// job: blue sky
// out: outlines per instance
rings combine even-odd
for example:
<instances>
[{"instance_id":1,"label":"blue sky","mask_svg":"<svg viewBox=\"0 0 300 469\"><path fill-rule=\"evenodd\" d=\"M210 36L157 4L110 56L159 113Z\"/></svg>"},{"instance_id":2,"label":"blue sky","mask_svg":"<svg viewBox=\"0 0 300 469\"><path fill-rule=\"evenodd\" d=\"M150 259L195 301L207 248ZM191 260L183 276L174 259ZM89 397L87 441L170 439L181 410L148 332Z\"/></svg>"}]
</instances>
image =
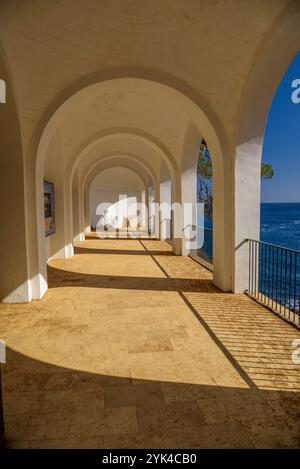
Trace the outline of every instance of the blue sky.
<instances>
[{"instance_id":1,"label":"blue sky","mask_svg":"<svg viewBox=\"0 0 300 469\"><path fill-rule=\"evenodd\" d=\"M293 89L290 85L294 79L300 79L300 51L290 65L283 78L275 95L270 109L266 127L263 149L263 162L272 164L275 172L274 178L270 181L262 181L262 202L300 202L300 104L292 103L291 96Z\"/></svg>"}]
</instances>

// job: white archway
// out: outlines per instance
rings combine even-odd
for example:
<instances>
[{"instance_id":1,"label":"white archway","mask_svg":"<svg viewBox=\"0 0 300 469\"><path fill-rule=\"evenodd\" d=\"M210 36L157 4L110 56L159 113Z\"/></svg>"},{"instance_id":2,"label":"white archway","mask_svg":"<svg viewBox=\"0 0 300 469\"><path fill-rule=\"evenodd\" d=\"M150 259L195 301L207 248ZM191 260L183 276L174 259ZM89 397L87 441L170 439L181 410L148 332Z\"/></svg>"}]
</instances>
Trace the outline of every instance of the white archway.
<instances>
[{"instance_id":1,"label":"white archway","mask_svg":"<svg viewBox=\"0 0 300 469\"><path fill-rule=\"evenodd\" d=\"M300 7L299 2L294 2L287 7L285 12L273 26L263 44L254 64L246 87L244 91L236 133L235 153L234 196L234 241L234 292L240 292L248 289L248 248L244 242L246 238L259 239L260 233L260 184L262 149L265 128L269 110L275 93L284 74L292 60L300 49Z\"/></svg>"},{"instance_id":2,"label":"white archway","mask_svg":"<svg viewBox=\"0 0 300 469\"><path fill-rule=\"evenodd\" d=\"M80 210L82 214L81 221L82 233L87 232L88 226L88 217L85 216L88 208L87 201L90 184L95 175L105 168L119 165L134 170L143 180L146 187L147 184L145 175L149 175L148 176L153 185L155 190L157 190L157 182L155 174L149 166L141 161L136 155L129 153L122 153L122 157L117 153L112 152L110 155L103 155L101 159L96 161L83 175L81 181L81 206Z\"/></svg>"},{"instance_id":3,"label":"white archway","mask_svg":"<svg viewBox=\"0 0 300 469\"><path fill-rule=\"evenodd\" d=\"M92 158L90 163L91 167L99 163L121 155L140 164L150 175L156 188L157 184L157 178L153 169L150 164L142 159L135 153L122 150L121 146L116 145L115 139L119 137L124 137L127 139L139 142L141 146L140 151L146 150L148 146L162 158L166 159L173 175L175 188L176 187L176 183L175 179L177 174L168 158L165 154L162 149L152 142L136 133L122 132L117 131L114 133L105 133L105 135L95 140L89 141L86 146L82 145L82 151L74 157L73 164L66 168L65 179L65 187L69 189L69 195L66 195L67 212L70 214L70 219L66 221L67 236L70 244L72 241L72 234L69 228L72 226L72 212L71 208L72 182L76 169L80 164L81 161L87 161L89 157L89 152L95 152L95 157ZM100 157L101 151L101 145L111 142L112 147L116 147L118 148L105 154ZM86 175L89 170L89 165L86 170L82 173ZM85 183L84 176L81 181ZM178 189L177 194L179 193L178 197L181 197ZM177 186L181 183L177 181Z\"/></svg>"},{"instance_id":4,"label":"white archway","mask_svg":"<svg viewBox=\"0 0 300 469\"><path fill-rule=\"evenodd\" d=\"M214 243L216 260L214 274L214 281L220 288L227 290L231 288L231 272L230 255L231 247L230 228L225 224L226 217L230 216L230 190L228 186L228 177L230 180L230 164L224 160L223 153L226 149L226 143L221 133L215 130L220 128L218 123L215 119L214 125L203 111L186 95L179 91L164 84L143 79L128 78L112 79L112 83L121 82L122 86L132 86L132 81L142 87L150 86L152 90L166 96L175 102L196 126L206 138L211 148L217 191L214 198L215 202L215 228L216 238ZM46 262L43 245L43 223L41 199L42 190L43 164L49 143L61 121L67 117L68 113L72 111L72 106L79 96L82 98L95 90L99 93L102 86L106 85L106 81L85 88L66 100L64 104L53 114L45 128L39 143L36 164L36 196L38 231L38 253L39 271L42 282L35 291L39 292L38 297L42 296L47 287L46 282ZM100 132L102 139L111 138L111 135L130 134L139 140L145 142L160 153L161 157L165 160L174 176L174 202L181 202L181 179L179 165L175 160L167 146L156 137L140 129L117 128L115 129L107 129ZM64 181L65 188L70 187L68 180L72 175L75 163L85 150L87 146L92 146L96 136L91 136L73 156L71 162L67 163ZM65 214L69 213L70 193L65 193L64 201L65 205ZM66 237L66 250L68 256L70 248L70 232ZM227 176L227 184L224 183Z\"/></svg>"},{"instance_id":5,"label":"white archway","mask_svg":"<svg viewBox=\"0 0 300 469\"><path fill-rule=\"evenodd\" d=\"M114 231L109 236L116 236L115 227L120 229L124 228L125 219L132 218L131 223L131 228L139 226L144 233L147 229L146 222L147 219L143 204L146 192L148 197L148 177L140 173L137 168L133 168L121 161L120 164L117 160L110 164L104 164L99 168L91 173L86 189L89 208L89 225L102 230L104 229L105 214L108 210L107 216L109 225L112 221L111 229ZM98 224L102 217L102 229Z\"/></svg>"}]
</instances>

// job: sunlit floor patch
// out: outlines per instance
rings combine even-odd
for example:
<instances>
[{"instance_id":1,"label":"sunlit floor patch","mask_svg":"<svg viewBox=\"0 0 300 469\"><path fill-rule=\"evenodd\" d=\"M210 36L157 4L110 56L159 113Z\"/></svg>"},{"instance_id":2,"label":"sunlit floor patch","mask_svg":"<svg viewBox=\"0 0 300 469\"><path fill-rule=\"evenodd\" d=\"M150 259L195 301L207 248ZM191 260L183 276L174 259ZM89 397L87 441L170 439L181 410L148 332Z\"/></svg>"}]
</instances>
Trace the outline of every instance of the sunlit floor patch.
<instances>
[{"instance_id":1,"label":"sunlit floor patch","mask_svg":"<svg viewBox=\"0 0 300 469\"><path fill-rule=\"evenodd\" d=\"M0 323L1 337L7 344L7 364L2 366L6 431L10 447L240 447L296 447L299 443L299 394L300 390L299 367L291 362L291 340L300 337L299 332L244 295L224 294L212 284L211 273L189 258L173 256L169 243L152 240L94 240L76 243L77 252L72 259L49 261L49 289L43 300L21 305L1 305Z\"/></svg>"}]
</instances>

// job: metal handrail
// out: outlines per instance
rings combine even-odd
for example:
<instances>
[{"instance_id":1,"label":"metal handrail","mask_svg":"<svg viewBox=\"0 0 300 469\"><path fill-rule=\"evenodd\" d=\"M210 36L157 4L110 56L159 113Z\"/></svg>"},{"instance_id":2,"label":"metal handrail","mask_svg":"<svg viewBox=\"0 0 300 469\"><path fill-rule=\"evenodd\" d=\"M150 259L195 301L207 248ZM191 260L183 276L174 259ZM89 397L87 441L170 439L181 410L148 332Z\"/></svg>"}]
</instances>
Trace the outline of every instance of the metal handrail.
<instances>
[{"instance_id":1,"label":"metal handrail","mask_svg":"<svg viewBox=\"0 0 300 469\"><path fill-rule=\"evenodd\" d=\"M211 228L205 227L201 227L197 225L193 224L189 224L185 226L182 230L183 232L185 228L190 227L193 229L198 229L207 230L212 232L214 230Z\"/></svg>"},{"instance_id":2,"label":"metal handrail","mask_svg":"<svg viewBox=\"0 0 300 469\"><path fill-rule=\"evenodd\" d=\"M270 243L251 239L244 240L249 244L249 280L247 294L298 327L300 326L300 251Z\"/></svg>"},{"instance_id":3,"label":"metal handrail","mask_svg":"<svg viewBox=\"0 0 300 469\"><path fill-rule=\"evenodd\" d=\"M274 244L259 240L251 239L252 238L247 238L246 237L245 242L249 242L249 241L271 246L277 248L283 249L287 251L296 252L294 253L300 254L300 250L297 250L283 246Z\"/></svg>"}]
</instances>

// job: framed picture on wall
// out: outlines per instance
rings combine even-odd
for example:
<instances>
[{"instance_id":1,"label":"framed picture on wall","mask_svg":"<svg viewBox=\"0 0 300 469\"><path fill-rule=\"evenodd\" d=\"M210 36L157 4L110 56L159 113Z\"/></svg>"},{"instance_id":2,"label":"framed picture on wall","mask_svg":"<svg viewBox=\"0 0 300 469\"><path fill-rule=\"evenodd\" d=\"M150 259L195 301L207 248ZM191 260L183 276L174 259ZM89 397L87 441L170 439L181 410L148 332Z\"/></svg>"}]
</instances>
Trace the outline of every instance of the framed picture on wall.
<instances>
[{"instance_id":1,"label":"framed picture on wall","mask_svg":"<svg viewBox=\"0 0 300 469\"><path fill-rule=\"evenodd\" d=\"M54 233L55 233L55 225L54 202L54 184L50 182L46 181L44 181L44 207L45 229L45 236L48 236Z\"/></svg>"}]
</instances>

